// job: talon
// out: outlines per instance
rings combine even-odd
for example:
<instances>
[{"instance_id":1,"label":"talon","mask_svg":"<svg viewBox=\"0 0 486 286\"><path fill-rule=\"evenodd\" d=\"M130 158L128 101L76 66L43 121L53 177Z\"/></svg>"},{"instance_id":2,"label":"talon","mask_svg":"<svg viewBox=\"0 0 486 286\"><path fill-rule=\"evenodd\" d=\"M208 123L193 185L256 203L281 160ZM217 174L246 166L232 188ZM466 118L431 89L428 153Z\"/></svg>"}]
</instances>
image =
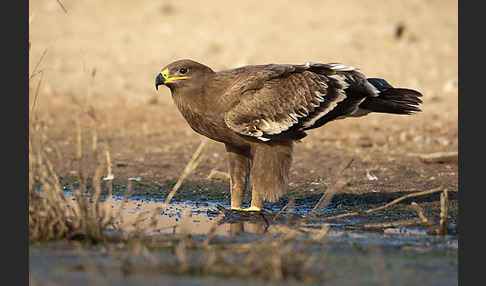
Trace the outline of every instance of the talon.
<instances>
[{"instance_id":1,"label":"talon","mask_svg":"<svg viewBox=\"0 0 486 286\"><path fill-rule=\"evenodd\" d=\"M251 206L248 208L232 207L231 206L231 210L242 211L250 212L251 211L261 211L262 209L258 207L252 206Z\"/></svg>"},{"instance_id":2,"label":"talon","mask_svg":"<svg viewBox=\"0 0 486 286\"><path fill-rule=\"evenodd\" d=\"M250 207L242 210L247 211L261 211L262 209L258 207L254 206L250 206Z\"/></svg>"}]
</instances>

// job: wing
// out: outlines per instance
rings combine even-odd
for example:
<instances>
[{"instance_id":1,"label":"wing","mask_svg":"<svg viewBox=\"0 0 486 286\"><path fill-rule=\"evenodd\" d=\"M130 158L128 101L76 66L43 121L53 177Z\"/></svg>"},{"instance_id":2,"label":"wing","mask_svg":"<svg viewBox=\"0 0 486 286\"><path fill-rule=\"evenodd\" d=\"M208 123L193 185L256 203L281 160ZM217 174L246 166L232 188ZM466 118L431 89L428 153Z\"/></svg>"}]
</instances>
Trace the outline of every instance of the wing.
<instances>
[{"instance_id":1,"label":"wing","mask_svg":"<svg viewBox=\"0 0 486 286\"><path fill-rule=\"evenodd\" d=\"M305 136L304 131L310 129L318 127L334 119L352 116L358 111L359 104L367 97L374 97L378 96L378 90L366 80L366 77L355 68L338 64L307 63L303 65L272 65L271 70L280 72L263 71L261 70L241 78L228 92L239 100L225 115L225 122L228 127L239 134L255 137L263 141L269 140L276 137L301 138Z\"/></svg>"}]
</instances>

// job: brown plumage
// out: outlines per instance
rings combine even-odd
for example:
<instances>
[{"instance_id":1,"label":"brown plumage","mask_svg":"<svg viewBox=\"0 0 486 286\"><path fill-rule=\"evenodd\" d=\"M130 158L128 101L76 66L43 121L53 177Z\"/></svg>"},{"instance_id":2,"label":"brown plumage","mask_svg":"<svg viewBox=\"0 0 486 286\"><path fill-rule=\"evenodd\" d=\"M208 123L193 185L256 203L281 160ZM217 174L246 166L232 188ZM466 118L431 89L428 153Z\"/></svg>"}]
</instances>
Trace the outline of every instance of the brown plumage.
<instances>
[{"instance_id":1,"label":"brown plumage","mask_svg":"<svg viewBox=\"0 0 486 286\"><path fill-rule=\"evenodd\" d=\"M276 64L248 66L217 72L202 64L189 60L180 60L167 65L156 77L155 86L164 85L170 88L174 102L193 130L216 141L224 143L228 153L231 193L231 208L241 210L244 194L250 180L252 189L251 210L261 210L265 201L275 201L285 193L292 159L292 150L293 142L306 136L306 130L317 128L333 120L349 117L363 116L371 112L402 114L409 114L419 111L418 105L422 102L420 93L411 89L394 88L383 79L367 78L356 68L339 64L306 63L302 65Z\"/></svg>"}]
</instances>

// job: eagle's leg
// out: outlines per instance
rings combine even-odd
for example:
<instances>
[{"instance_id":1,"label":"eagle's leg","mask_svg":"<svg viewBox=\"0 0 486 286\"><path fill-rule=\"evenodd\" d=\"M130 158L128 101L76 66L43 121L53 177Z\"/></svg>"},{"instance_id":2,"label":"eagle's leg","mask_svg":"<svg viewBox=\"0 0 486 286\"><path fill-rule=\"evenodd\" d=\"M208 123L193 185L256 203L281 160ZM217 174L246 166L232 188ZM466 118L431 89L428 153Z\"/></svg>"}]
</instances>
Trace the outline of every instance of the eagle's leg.
<instances>
[{"instance_id":1,"label":"eagle's leg","mask_svg":"<svg viewBox=\"0 0 486 286\"><path fill-rule=\"evenodd\" d=\"M252 186L252 198L250 210L255 210L257 211L262 209L265 201L272 202L277 200L286 192L292 159L292 150L293 145L292 141L279 141L256 145L252 150L253 156L253 164L250 175Z\"/></svg>"},{"instance_id":2,"label":"eagle's leg","mask_svg":"<svg viewBox=\"0 0 486 286\"><path fill-rule=\"evenodd\" d=\"M239 148L229 144L225 144L226 150L228 155L229 163L230 184L231 196L231 209L242 210L242 205L246 189L248 184L250 171L251 159L251 153L249 148Z\"/></svg>"}]
</instances>

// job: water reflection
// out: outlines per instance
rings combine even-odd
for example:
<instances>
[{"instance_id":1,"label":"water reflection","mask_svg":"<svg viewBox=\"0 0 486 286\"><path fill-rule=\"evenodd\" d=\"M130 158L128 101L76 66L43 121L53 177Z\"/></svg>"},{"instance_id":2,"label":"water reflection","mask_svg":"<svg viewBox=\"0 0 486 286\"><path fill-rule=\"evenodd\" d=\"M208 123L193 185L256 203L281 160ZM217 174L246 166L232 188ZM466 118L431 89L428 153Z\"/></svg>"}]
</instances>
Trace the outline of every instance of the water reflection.
<instances>
[{"instance_id":1,"label":"water reflection","mask_svg":"<svg viewBox=\"0 0 486 286\"><path fill-rule=\"evenodd\" d=\"M124 232L128 232L142 229L151 234L179 234L206 235L211 232L215 235L256 239L267 233L278 234L287 232L291 230L300 216L292 213L287 213L276 218L275 213L267 213L233 211L221 206L221 202L203 202L205 203L187 201L181 202L172 202L167 208L163 207L163 202L150 199L130 199L126 201L114 198L110 202L114 213L120 212L117 218L119 226ZM345 229L338 224L329 224L330 228L325 237L326 240L348 243L350 242L364 244L382 244L398 246L408 245L432 248L436 247L457 249L457 236L447 236L443 237L428 235L425 230L416 228L394 229L387 228L384 232L376 232L357 230L353 231ZM312 236L320 231L323 223L312 223L299 226L299 232L304 239ZM349 218L347 223L359 223L359 219Z\"/></svg>"},{"instance_id":2,"label":"water reflection","mask_svg":"<svg viewBox=\"0 0 486 286\"><path fill-rule=\"evenodd\" d=\"M267 231L268 227L265 222L261 221L257 221L255 222L239 222L231 223L229 224L230 228L230 234L234 236L243 233L263 234Z\"/></svg>"}]
</instances>

